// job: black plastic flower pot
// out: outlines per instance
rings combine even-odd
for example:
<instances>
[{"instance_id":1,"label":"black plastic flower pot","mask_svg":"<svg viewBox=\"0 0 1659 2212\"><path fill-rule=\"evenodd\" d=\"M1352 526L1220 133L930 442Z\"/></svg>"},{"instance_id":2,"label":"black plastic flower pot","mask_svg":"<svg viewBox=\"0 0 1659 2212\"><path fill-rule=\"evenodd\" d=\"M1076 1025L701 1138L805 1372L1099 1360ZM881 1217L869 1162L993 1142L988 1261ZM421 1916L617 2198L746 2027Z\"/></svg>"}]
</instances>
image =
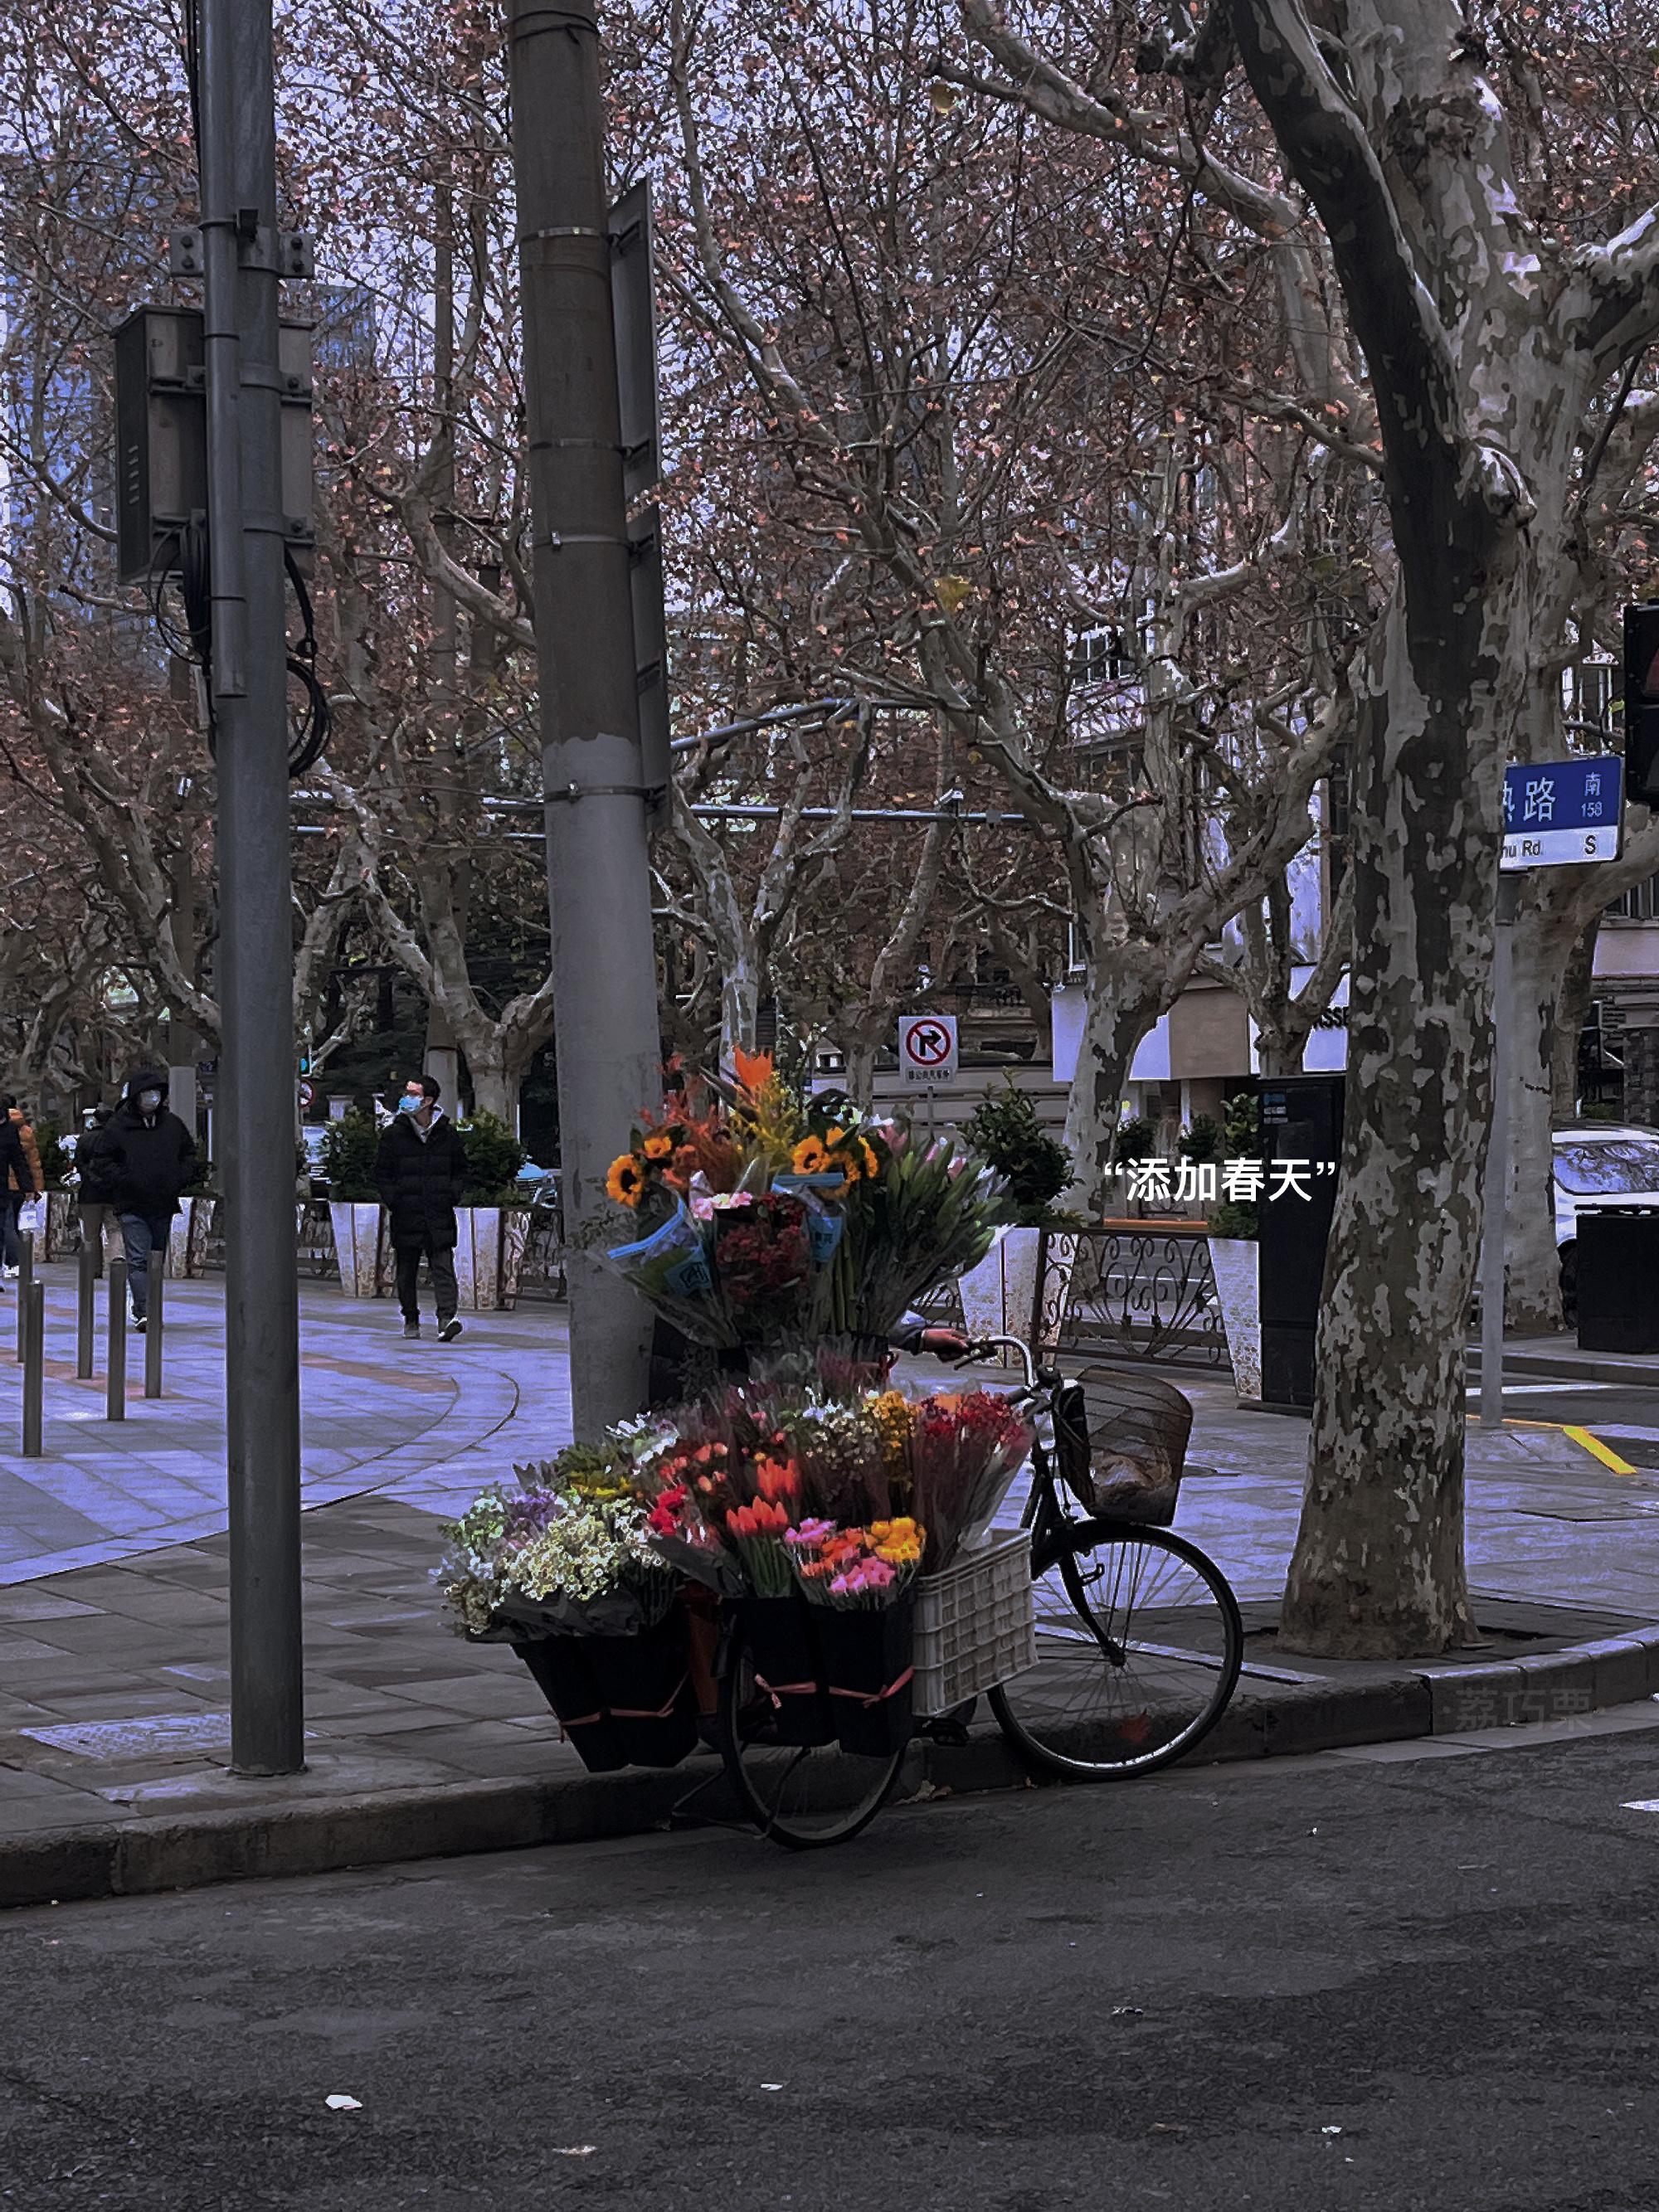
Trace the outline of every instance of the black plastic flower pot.
<instances>
[{"instance_id":1,"label":"black plastic flower pot","mask_svg":"<svg viewBox=\"0 0 1659 2212\"><path fill-rule=\"evenodd\" d=\"M836 1740L837 1723L826 1692L814 1611L797 1595L778 1597L749 1597L736 1601L758 1692L771 1705L768 1733L781 1745L800 1747L823 1746Z\"/></svg>"},{"instance_id":2,"label":"black plastic flower pot","mask_svg":"<svg viewBox=\"0 0 1659 2212\"><path fill-rule=\"evenodd\" d=\"M893 1606L868 1610L817 1609L815 1622L823 1657L830 1701L842 1751L866 1757L887 1757L905 1746L914 1734L912 1663L914 1632L914 1594L908 1594Z\"/></svg>"},{"instance_id":3,"label":"black plastic flower pot","mask_svg":"<svg viewBox=\"0 0 1659 2212\"><path fill-rule=\"evenodd\" d=\"M559 1720L565 1734L590 1771L611 1771L629 1764L629 1755L619 1729L610 1716L591 1656L596 1639L565 1635L518 1641L514 1647Z\"/></svg>"},{"instance_id":4,"label":"black plastic flower pot","mask_svg":"<svg viewBox=\"0 0 1659 2212\"><path fill-rule=\"evenodd\" d=\"M678 1606L662 1622L634 1636L599 1636L588 1639L591 1664L623 1757L630 1764L659 1768L675 1766L694 1748L697 1733L696 1700L690 1674L687 1626Z\"/></svg>"}]
</instances>

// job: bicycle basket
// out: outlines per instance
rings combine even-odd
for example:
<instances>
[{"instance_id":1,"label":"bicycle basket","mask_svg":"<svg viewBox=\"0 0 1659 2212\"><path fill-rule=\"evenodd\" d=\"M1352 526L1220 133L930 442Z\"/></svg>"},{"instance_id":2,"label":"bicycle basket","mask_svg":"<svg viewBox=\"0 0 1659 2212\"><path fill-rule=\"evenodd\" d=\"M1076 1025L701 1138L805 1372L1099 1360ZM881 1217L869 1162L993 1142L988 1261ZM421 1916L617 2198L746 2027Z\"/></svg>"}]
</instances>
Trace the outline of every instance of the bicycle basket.
<instances>
[{"instance_id":1,"label":"bicycle basket","mask_svg":"<svg viewBox=\"0 0 1659 2212\"><path fill-rule=\"evenodd\" d=\"M1063 1480L1085 1510L1095 1516L1149 1525L1169 1525L1175 1516L1193 1416L1192 1405L1177 1389L1156 1378L1094 1368L1062 1389L1055 1414L1056 1458Z\"/></svg>"}]
</instances>

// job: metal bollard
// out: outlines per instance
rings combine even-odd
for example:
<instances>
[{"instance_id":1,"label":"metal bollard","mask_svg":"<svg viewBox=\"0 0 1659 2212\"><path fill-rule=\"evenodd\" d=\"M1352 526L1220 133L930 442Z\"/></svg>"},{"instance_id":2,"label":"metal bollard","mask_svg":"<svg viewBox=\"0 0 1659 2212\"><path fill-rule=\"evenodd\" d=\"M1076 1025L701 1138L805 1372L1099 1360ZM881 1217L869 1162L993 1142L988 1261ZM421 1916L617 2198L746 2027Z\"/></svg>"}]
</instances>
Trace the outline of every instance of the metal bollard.
<instances>
[{"instance_id":1,"label":"metal bollard","mask_svg":"<svg viewBox=\"0 0 1659 2212\"><path fill-rule=\"evenodd\" d=\"M162 1358L164 1315L163 1276L157 1255L153 1256L149 1271L144 1354L144 1395L147 1401L162 1397Z\"/></svg>"},{"instance_id":2,"label":"metal bollard","mask_svg":"<svg viewBox=\"0 0 1659 2212\"><path fill-rule=\"evenodd\" d=\"M26 1324L26 1355L24 1367L22 1415L22 1456L35 1457L42 1456L42 1430L44 1362L44 1283L31 1280L20 1310Z\"/></svg>"},{"instance_id":3,"label":"metal bollard","mask_svg":"<svg viewBox=\"0 0 1659 2212\"><path fill-rule=\"evenodd\" d=\"M77 1298L76 1380L91 1380L94 1367L95 1298L96 1267L100 1247L89 1245L83 1240L78 1257Z\"/></svg>"},{"instance_id":4,"label":"metal bollard","mask_svg":"<svg viewBox=\"0 0 1659 2212\"><path fill-rule=\"evenodd\" d=\"M16 1359L21 1364L26 1356L27 1322L26 1318L30 1287L33 1280L33 1235L32 1231L20 1234L20 1265L18 1294Z\"/></svg>"},{"instance_id":5,"label":"metal bollard","mask_svg":"<svg viewBox=\"0 0 1659 2212\"><path fill-rule=\"evenodd\" d=\"M126 1350L126 1267L124 1261L114 1261L108 1268L108 1347L106 1387L106 1419L122 1422L125 1416Z\"/></svg>"}]
</instances>

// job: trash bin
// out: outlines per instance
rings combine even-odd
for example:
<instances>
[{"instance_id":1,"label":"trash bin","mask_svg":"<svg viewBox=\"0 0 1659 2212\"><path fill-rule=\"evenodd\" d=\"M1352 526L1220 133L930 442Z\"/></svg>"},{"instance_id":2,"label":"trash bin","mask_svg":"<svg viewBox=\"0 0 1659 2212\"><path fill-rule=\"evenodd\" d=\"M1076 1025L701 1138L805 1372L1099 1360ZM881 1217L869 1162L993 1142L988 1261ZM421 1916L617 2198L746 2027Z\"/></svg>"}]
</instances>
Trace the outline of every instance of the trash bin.
<instances>
[{"instance_id":1,"label":"trash bin","mask_svg":"<svg viewBox=\"0 0 1659 2212\"><path fill-rule=\"evenodd\" d=\"M1577 1344L1582 1350L1644 1354L1659 1353L1659 1207L1631 1206L1580 1208L1577 1223Z\"/></svg>"}]
</instances>

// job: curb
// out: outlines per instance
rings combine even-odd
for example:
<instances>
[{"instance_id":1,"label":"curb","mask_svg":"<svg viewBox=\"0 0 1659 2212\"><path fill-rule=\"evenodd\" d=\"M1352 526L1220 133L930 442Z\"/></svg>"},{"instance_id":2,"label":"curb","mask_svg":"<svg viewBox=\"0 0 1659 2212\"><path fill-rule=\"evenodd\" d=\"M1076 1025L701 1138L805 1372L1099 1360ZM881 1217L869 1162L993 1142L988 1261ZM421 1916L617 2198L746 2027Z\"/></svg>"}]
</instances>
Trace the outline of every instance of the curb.
<instances>
[{"instance_id":1,"label":"curb","mask_svg":"<svg viewBox=\"0 0 1659 2212\"><path fill-rule=\"evenodd\" d=\"M641 1771L392 1790L122 1823L108 1822L0 1840L0 1907L19 1907L177 1891L228 1881L304 1875L434 1857L600 1840L653 1832L699 1782L719 1774L714 1761L694 1760L665 1773ZM1486 1666L1429 1663L1364 1682L1244 1676L1229 1709L1191 1764L1197 1766L1574 1718L1659 1693L1659 1626L1545 1654ZM963 1748L921 1742L901 1781L901 1795L960 1794L1025 1787L1031 1778L998 1731L982 1728Z\"/></svg>"},{"instance_id":2,"label":"curb","mask_svg":"<svg viewBox=\"0 0 1659 2212\"><path fill-rule=\"evenodd\" d=\"M1505 1352L1503 1362L1504 1376L1530 1376L1572 1382L1600 1382L1645 1389L1659 1389L1659 1358L1592 1354L1572 1357L1565 1354ZM1467 1375L1472 1379L1478 1378L1482 1365L1479 1348L1472 1347L1467 1358Z\"/></svg>"}]
</instances>

